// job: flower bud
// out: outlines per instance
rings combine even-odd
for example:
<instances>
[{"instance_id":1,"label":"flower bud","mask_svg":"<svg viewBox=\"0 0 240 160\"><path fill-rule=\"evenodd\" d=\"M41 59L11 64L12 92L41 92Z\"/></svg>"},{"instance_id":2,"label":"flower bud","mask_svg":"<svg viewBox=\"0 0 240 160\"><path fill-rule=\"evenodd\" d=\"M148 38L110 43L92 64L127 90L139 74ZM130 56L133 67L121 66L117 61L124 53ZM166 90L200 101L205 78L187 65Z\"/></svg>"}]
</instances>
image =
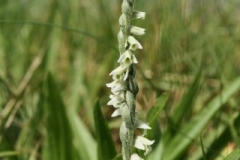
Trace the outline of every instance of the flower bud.
<instances>
[{"instance_id":1,"label":"flower bud","mask_svg":"<svg viewBox=\"0 0 240 160\"><path fill-rule=\"evenodd\" d=\"M143 28L138 27L134 26L130 26L130 33L134 35L141 35L145 34L145 29Z\"/></svg>"},{"instance_id":2,"label":"flower bud","mask_svg":"<svg viewBox=\"0 0 240 160\"><path fill-rule=\"evenodd\" d=\"M133 11L132 16L133 19L145 19L146 12L145 14L145 12L137 11Z\"/></svg>"}]
</instances>

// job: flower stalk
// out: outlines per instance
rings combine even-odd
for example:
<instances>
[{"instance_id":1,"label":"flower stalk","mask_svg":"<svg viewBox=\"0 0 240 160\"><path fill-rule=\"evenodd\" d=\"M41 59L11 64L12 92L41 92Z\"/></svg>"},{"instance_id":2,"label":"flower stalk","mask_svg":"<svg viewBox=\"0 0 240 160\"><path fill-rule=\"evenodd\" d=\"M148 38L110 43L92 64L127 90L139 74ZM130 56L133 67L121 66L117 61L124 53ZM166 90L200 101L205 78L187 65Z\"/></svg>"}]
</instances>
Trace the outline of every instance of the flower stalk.
<instances>
[{"instance_id":1,"label":"flower stalk","mask_svg":"<svg viewBox=\"0 0 240 160\"><path fill-rule=\"evenodd\" d=\"M120 128L120 139L122 143L122 154L123 160L143 160L136 153L132 153L132 148L135 147L141 150L145 150L145 156L151 149L150 145L151 145L155 142L149 140L144 137L144 133L142 136L134 134L135 129L145 129L143 130L151 129L147 124L137 119L136 114L136 97L139 89L137 83L135 79L135 72L134 64L138 63L134 53L137 49L142 49L142 45L134 38L135 35L139 36L145 34L145 29L130 25L131 19L145 19L145 12L135 11L134 8L134 0L124 0L121 7L122 13L119 19L120 30L117 37L118 37L119 48L120 56L117 62L121 64L109 74L113 77L113 82L106 84L111 90L110 100L107 105L112 105L115 109L111 117L121 116L123 121Z\"/></svg>"}]
</instances>

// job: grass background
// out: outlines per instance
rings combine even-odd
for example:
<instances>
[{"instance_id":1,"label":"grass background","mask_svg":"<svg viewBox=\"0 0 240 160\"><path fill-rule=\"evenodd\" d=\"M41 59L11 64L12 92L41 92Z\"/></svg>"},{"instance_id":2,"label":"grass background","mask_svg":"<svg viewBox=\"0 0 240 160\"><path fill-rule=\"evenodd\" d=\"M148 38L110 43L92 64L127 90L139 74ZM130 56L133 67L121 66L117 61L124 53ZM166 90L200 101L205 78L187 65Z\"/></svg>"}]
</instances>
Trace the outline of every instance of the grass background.
<instances>
[{"instance_id":1,"label":"grass background","mask_svg":"<svg viewBox=\"0 0 240 160\"><path fill-rule=\"evenodd\" d=\"M119 29L118 20L121 13L120 8L122 1L112 0L44 0L40 1L34 0L5 1L0 0L0 128L0 159L6 160L45 159L72 159L93 160L97 159L110 160L120 153L120 141L118 136L119 126L121 122L119 118L110 118L113 108L106 106L110 90L104 85L112 80L108 75L117 65L118 52L116 35ZM211 1L203 0L196 1L190 0L147 1L137 0L135 4L136 10L146 11L147 15L145 20L133 20L131 24L146 28L146 34L138 38L144 49L136 52L136 56L139 62L137 66L137 79L140 89L137 99L137 108L139 112L139 117L148 121L153 127L149 138L156 140L153 150L148 159L155 160L187 159L191 160L204 159L223 159L239 145L240 124L239 111L240 37L239 2L235 0L223 1L215 0ZM109 146L114 145L117 149L109 150L104 145ZM110 129L109 131L104 119L106 119ZM152 105L157 112L153 112ZM100 119L102 123L96 124ZM236 148L235 153L240 153Z\"/></svg>"}]
</instances>

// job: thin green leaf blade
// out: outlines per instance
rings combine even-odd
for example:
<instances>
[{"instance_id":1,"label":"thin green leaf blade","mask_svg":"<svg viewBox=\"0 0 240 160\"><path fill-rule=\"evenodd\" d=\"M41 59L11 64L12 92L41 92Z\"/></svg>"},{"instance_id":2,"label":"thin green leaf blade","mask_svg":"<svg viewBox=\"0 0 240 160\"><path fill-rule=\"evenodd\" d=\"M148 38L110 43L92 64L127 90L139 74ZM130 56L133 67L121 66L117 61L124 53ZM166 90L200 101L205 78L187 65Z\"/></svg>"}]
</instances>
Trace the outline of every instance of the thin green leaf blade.
<instances>
[{"instance_id":1,"label":"thin green leaf blade","mask_svg":"<svg viewBox=\"0 0 240 160\"><path fill-rule=\"evenodd\" d=\"M155 102L154 106L152 106L147 115L146 119L147 121L150 125L150 126L154 125L154 124L158 117L160 113L164 108L166 105L167 99L168 101L169 93L164 93L156 100L156 104Z\"/></svg>"},{"instance_id":2,"label":"thin green leaf blade","mask_svg":"<svg viewBox=\"0 0 240 160\"><path fill-rule=\"evenodd\" d=\"M225 88L222 93L215 98L197 115L192 119L191 118L190 122L185 124L184 126L168 145L164 148L166 148L164 152L163 153L163 159L166 160L173 160L179 157L184 151L187 147L192 141L192 139L196 138L201 132L210 120L226 101L238 91L239 91L240 87L240 78L238 78L228 87Z\"/></svg>"},{"instance_id":3,"label":"thin green leaf blade","mask_svg":"<svg viewBox=\"0 0 240 160\"><path fill-rule=\"evenodd\" d=\"M73 153L72 134L67 115L66 111L67 112L60 94L60 90L59 90L55 81L51 74L48 74L46 84L47 104L45 109L46 119L47 136L44 147L43 153L44 157L43 159L50 160L64 160L69 159L74 160Z\"/></svg>"},{"instance_id":4,"label":"thin green leaf blade","mask_svg":"<svg viewBox=\"0 0 240 160\"><path fill-rule=\"evenodd\" d=\"M97 160L97 148L95 140L93 138L87 128L82 121L74 111L74 109L72 109L69 114L72 114L70 115L69 116L69 121L71 125L72 130L74 137L74 145L78 156L83 160Z\"/></svg>"},{"instance_id":5,"label":"thin green leaf blade","mask_svg":"<svg viewBox=\"0 0 240 160\"><path fill-rule=\"evenodd\" d=\"M156 101L154 105L151 108L147 114L147 116L146 118L148 123L151 128L152 129L148 131L147 138L152 139L150 140L155 140L155 144L154 142L153 147L154 149L158 144L160 140L161 136L161 132L159 126L159 121L158 119L159 115L166 105L167 101L169 97L169 93L163 93Z\"/></svg>"},{"instance_id":6,"label":"thin green leaf blade","mask_svg":"<svg viewBox=\"0 0 240 160\"><path fill-rule=\"evenodd\" d=\"M116 156L116 152L115 148L110 132L107 124L106 121L103 116L101 111L99 102L98 99L95 103L94 108L94 117L96 133L98 145L97 147L98 155L98 160L108 160L112 159Z\"/></svg>"},{"instance_id":7,"label":"thin green leaf blade","mask_svg":"<svg viewBox=\"0 0 240 160\"><path fill-rule=\"evenodd\" d=\"M174 111L172 118L173 122L177 127L185 115L187 115L191 110L193 101L197 93L199 87L200 79L201 72L199 71L196 76L193 82L189 88L187 92L188 93L185 93L181 101Z\"/></svg>"},{"instance_id":8,"label":"thin green leaf blade","mask_svg":"<svg viewBox=\"0 0 240 160\"><path fill-rule=\"evenodd\" d=\"M224 160L239 160L240 158L240 147L239 147L235 149L231 154L227 156Z\"/></svg>"}]
</instances>

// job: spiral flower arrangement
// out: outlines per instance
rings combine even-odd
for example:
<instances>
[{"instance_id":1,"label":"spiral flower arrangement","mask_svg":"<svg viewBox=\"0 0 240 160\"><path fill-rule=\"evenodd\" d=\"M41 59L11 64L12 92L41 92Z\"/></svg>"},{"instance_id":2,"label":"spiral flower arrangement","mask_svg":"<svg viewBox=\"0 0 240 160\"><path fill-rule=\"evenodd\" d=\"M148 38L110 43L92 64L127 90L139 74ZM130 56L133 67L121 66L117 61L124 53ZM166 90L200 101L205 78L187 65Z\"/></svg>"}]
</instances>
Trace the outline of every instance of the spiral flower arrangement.
<instances>
[{"instance_id":1,"label":"spiral flower arrangement","mask_svg":"<svg viewBox=\"0 0 240 160\"><path fill-rule=\"evenodd\" d=\"M115 110L111 116L114 117L121 116L122 122L120 129L120 137L122 144L122 154L123 160L143 160L137 153L132 153L132 148L135 147L138 149L145 151L145 155L152 151L150 146L155 142L145 138L145 130L151 129L148 125L140 120L136 116L136 105L135 100L139 89L137 83L135 79L135 72L134 64L138 63L134 53L137 49L142 49L142 45L133 37L145 34L145 29L138 27L130 25L131 19L145 19L145 12L142 12L134 10L134 0L123 0L122 7L121 5L122 14L119 19L120 30L118 34L119 49L120 55L118 60L119 66L110 73L114 81L105 85L111 89L110 101L106 104L114 106ZM143 135L135 135L135 129L144 129Z\"/></svg>"}]
</instances>

